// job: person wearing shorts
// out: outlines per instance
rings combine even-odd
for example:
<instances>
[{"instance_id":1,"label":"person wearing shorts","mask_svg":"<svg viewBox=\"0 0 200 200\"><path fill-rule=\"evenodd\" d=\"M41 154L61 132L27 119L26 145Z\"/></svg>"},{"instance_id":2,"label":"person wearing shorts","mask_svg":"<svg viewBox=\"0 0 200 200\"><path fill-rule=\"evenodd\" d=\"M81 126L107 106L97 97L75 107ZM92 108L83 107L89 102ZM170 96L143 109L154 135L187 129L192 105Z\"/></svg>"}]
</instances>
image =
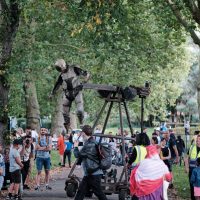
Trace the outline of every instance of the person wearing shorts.
<instances>
[{"instance_id":1,"label":"person wearing shorts","mask_svg":"<svg viewBox=\"0 0 200 200\"><path fill-rule=\"evenodd\" d=\"M46 190L50 190L52 189L49 185L50 170L51 166L50 152L52 148L52 142L51 138L48 134L48 132L46 128L41 128L39 137L36 140L36 152L37 150L36 157L36 166L37 170L36 181L36 185L35 190L39 190L40 188L40 181L42 169L44 166L45 174L45 178Z\"/></svg>"},{"instance_id":2,"label":"person wearing shorts","mask_svg":"<svg viewBox=\"0 0 200 200\"><path fill-rule=\"evenodd\" d=\"M9 169L11 178L10 182L11 182L8 192L9 192L7 197L5 198L8 200L13 199L12 197L14 194L14 200L18 200L22 198L18 195L18 194L21 181L21 169L23 168L23 164L22 164L19 151L18 151L20 147L21 141L19 139L15 139L13 142L13 144L10 149L9 157L10 163L10 167Z\"/></svg>"}]
</instances>

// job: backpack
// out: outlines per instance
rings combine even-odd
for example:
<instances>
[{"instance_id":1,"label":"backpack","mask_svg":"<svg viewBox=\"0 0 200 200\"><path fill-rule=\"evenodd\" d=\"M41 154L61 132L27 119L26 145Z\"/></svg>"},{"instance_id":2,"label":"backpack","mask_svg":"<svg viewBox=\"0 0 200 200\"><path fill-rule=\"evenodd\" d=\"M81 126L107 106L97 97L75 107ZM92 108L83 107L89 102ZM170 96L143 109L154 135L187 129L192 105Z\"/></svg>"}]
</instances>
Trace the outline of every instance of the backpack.
<instances>
[{"instance_id":1,"label":"backpack","mask_svg":"<svg viewBox=\"0 0 200 200\"><path fill-rule=\"evenodd\" d=\"M98 154L96 158L95 157L91 152L87 151L87 155L85 159L85 163L86 167L88 173L91 174L100 169L104 170L108 170L111 167L112 163L112 149L110 144L106 143L96 143L95 141L95 145L96 151ZM91 148L93 148L92 145Z\"/></svg>"},{"instance_id":2,"label":"backpack","mask_svg":"<svg viewBox=\"0 0 200 200\"><path fill-rule=\"evenodd\" d=\"M108 170L111 167L112 163L112 148L110 144L108 143L101 143L97 145L98 147L99 156L100 160L100 169L104 170Z\"/></svg>"},{"instance_id":3,"label":"backpack","mask_svg":"<svg viewBox=\"0 0 200 200\"><path fill-rule=\"evenodd\" d=\"M184 150L184 148L182 140L178 140L178 138L176 141L177 145L177 149L180 156L183 152Z\"/></svg>"}]
</instances>

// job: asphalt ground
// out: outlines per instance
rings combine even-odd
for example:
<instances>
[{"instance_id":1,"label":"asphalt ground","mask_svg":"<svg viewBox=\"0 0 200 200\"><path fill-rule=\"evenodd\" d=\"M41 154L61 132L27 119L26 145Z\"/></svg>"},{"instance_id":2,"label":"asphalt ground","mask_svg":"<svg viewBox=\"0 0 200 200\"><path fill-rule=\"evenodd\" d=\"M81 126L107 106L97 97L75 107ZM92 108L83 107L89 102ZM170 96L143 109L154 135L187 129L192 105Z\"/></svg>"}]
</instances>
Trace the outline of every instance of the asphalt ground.
<instances>
[{"instance_id":1,"label":"asphalt ground","mask_svg":"<svg viewBox=\"0 0 200 200\"><path fill-rule=\"evenodd\" d=\"M50 184L49 184L52 188L52 190L47 190L45 189L45 185L41 185L40 190L38 191L33 190L35 189L28 190L24 190L23 197L22 199L25 200L34 200L38 199L45 200L61 200L66 199L71 200L75 198L71 198L67 197L66 191L64 190L65 184L65 182L70 171L70 168L65 167L59 172L55 174L51 177ZM79 168L77 166L74 172L78 177L82 177L83 175L82 168ZM118 195L117 194L113 194L111 195L107 195L108 200L114 200L118 199ZM92 198L85 198L86 200L97 199L94 194Z\"/></svg>"},{"instance_id":2,"label":"asphalt ground","mask_svg":"<svg viewBox=\"0 0 200 200\"><path fill-rule=\"evenodd\" d=\"M65 186L65 182L67 178L70 171L70 170L71 169L66 167L61 169L51 177L50 183L49 185L53 188L50 191L45 189L45 185L41 185L41 187L40 191L35 191L33 187L31 190L24 190L23 197L22 199L25 200L65 200L63 199L71 200L75 198L71 198L67 197L66 191L64 190ZM181 199L177 197L176 192L175 190L168 190L168 200L181 200ZM83 175L82 168L75 167L74 174L79 177L83 177ZM107 195L107 199L110 200L118 200L118 194L110 194L112 195ZM85 200L92 200L98 199L94 196L94 194L92 198L85 198ZM120 176L122 168L118 168L118 177ZM127 200L131 199L129 198L127 198Z\"/></svg>"}]
</instances>

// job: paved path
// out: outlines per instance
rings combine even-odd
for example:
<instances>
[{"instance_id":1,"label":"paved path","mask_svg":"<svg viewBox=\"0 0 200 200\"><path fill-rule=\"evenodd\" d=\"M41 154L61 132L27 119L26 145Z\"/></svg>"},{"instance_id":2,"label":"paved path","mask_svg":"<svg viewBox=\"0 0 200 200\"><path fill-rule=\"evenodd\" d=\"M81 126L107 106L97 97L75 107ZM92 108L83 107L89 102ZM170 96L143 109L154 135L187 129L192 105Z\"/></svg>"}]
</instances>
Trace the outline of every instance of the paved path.
<instances>
[{"instance_id":1,"label":"paved path","mask_svg":"<svg viewBox=\"0 0 200 200\"><path fill-rule=\"evenodd\" d=\"M50 185L52 188L52 190L51 191L47 191L45 188L45 186L41 186L41 191L35 191L34 189L30 190L25 190L23 196L23 200L34 200L38 199L47 200L60 200L67 199L71 200L75 198L71 198L67 197L66 193L64 189L65 185L65 181L67 177L70 170L69 168L63 168L62 171L58 172L57 174L53 175L51 181L50 180ZM118 199L118 195L114 194L113 195L109 195L107 196L108 200L116 200ZM76 168L74 172L76 174L81 177L83 176L81 168ZM94 197L92 198L84 198L87 200L92 199L94 200L98 198Z\"/></svg>"},{"instance_id":2,"label":"paved path","mask_svg":"<svg viewBox=\"0 0 200 200\"><path fill-rule=\"evenodd\" d=\"M45 200L60 200L67 199L71 200L75 198L71 198L67 197L67 196L64 190L64 185L65 179L59 179L61 180L53 181L55 182L50 185L53 187L52 191L46 191L45 189L42 191L36 191L38 192L32 191L28 191L24 193L23 200L34 200L38 199ZM114 200L118 199L118 197L117 195L113 195L111 196L107 196L109 200ZM89 199L98 199L94 197L92 198ZM88 198L85 199L89 200Z\"/></svg>"},{"instance_id":3,"label":"paved path","mask_svg":"<svg viewBox=\"0 0 200 200\"><path fill-rule=\"evenodd\" d=\"M71 200L74 198L68 198L64 189L65 185L65 181L70 170L69 168L63 168L61 171L56 174L52 176L52 178L50 182L50 187L51 185L52 189L51 191L47 191L44 186L42 188L41 186L41 191L30 190L28 191L26 190L24 191L23 200L62 200L66 199ZM114 194L107 196L108 200L116 200L118 199L118 195ZM78 168L77 168L74 173L77 174L82 177L82 169ZM181 200L179 199L173 195L174 196L169 197L169 200ZM94 200L98 198L94 197L92 198L85 198L85 200L93 199Z\"/></svg>"}]
</instances>

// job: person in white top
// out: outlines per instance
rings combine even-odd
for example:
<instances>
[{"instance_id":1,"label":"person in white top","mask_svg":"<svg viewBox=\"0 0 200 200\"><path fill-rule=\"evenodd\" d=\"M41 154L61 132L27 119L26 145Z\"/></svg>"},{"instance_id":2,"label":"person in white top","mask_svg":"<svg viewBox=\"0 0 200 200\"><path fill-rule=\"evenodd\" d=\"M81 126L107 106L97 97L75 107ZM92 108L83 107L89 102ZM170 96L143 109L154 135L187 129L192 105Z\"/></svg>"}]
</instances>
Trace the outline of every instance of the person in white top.
<instances>
[{"instance_id":1,"label":"person in white top","mask_svg":"<svg viewBox=\"0 0 200 200\"><path fill-rule=\"evenodd\" d=\"M39 138L38 137L38 132L37 134L36 130L32 130L31 133L31 137L35 139Z\"/></svg>"},{"instance_id":2,"label":"person in white top","mask_svg":"<svg viewBox=\"0 0 200 200\"><path fill-rule=\"evenodd\" d=\"M33 152L34 148L32 143L32 139L30 135L28 135L24 138L23 143L23 147L21 153L20 151L22 163L24 166L22 170L21 171L22 175L23 189L30 189L28 185L28 181L26 182L27 175L29 174L30 167L31 165L30 160L31 162L31 158L33 158Z\"/></svg>"}]
</instances>

